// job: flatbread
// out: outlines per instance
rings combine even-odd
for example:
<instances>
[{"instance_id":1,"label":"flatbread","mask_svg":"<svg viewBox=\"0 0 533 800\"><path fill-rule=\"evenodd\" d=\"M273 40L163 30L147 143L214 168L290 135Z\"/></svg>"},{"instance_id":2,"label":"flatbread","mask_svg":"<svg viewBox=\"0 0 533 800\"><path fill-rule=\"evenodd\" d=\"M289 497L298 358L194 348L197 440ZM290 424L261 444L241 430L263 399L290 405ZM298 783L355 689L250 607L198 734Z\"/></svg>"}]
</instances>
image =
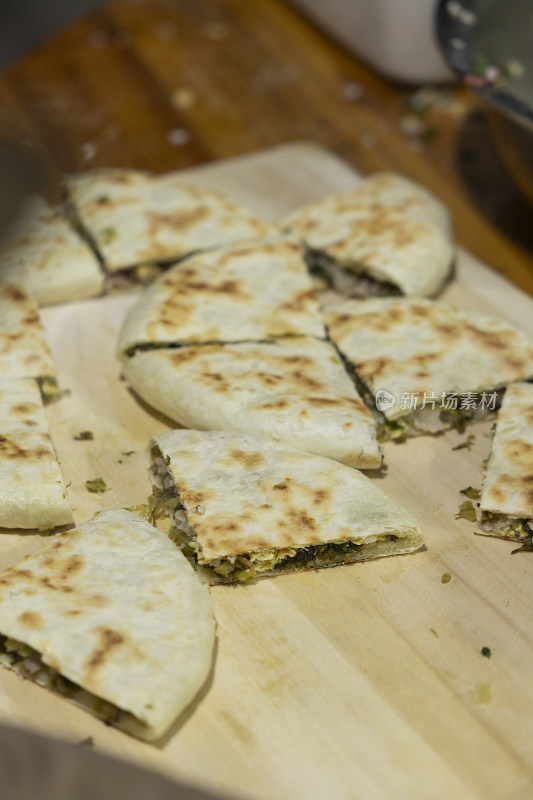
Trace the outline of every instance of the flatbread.
<instances>
[{"instance_id":1,"label":"flatbread","mask_svg":"<svg viewBox=\"0 0 533 800\"><path fill-rule=\"evenodd\" d=\"M305 265L302 246L294 236L269 239L198 254L177 264L143 292L140 299L127 315L119 337L118 354L123 357L138 348L176 344L262 340L283 336L304 334L325 338L326 334L319 309L319 304Z\"/></svg>"},{"instance_id":2,"label":"flatbread","mask_svg":"<svg viewBox=\"0 0 533 800\"><path fill-rule=\"evenodd\" d=\"M489 459L486 468L479 508L481 532L507 539L530 542L533 538L533 383L516 383L506 390L498 416Z\"/></svg>"},{"instance_id":3,"label":"flatbread","mask_svg":"<svg viewBox=\"0 0 533 800\"><path fill-rule=\"evenodd\" d=\"M533 339L505 322L470 309L459 309L437 301L402 298L376 298L362 301L348 300L331 307L325 315L330 337L354 368L359 378L375 399L379 391L390 396L390 403L379 406L387 422L392 423L405 435L433 432L484 418L499 406L499 390L510 383L533 376Z\"/></svg>"},{"instance_id":4,"label":"flatbread","mask_svg":"<svg viewBox=\"0 0 533 800\"><path fill-rule=\"evenodd\" d=\"M419 185L395 173L378 173L364 180L358 188L346 194L333 194L313 204L300 208L282 221L283 226L301 235L311 250L312 261L329 270L334 287L349 294L362 295L382 293L392 294L395 289L408 296L428 296L436 294L449 276L454 254L449 213L440 201ZM344 270L373 280L356 281L353 277L350 282Z\"/></svg>"},{"instance_id":5,"label":"flatbread","mask_svg":"<svg viewBox=\"0 0 533 800\"><path fill-rule=\"evenodd\" d=\"M39 316L38 306L32 291L26 268L22 265L15 265L4 263L0 265L0 378L11 377L30 377L55 381L55 370L50 351L46 342Z\"/></svg>"},{"instance_id":6,"label":"flatbread","mask_svg":"<svg viewBox=\"0 0 533 800\"><path fill-rule=\"evenodd\" d=\"M33 197L27 205L21 218L10 232L2 253L3 260L24 264L28 269L29 277L36 301L41 305L71 301L99 295L104 291L104 275L97 258L92 250L71 225L59 207L51 207L42 197Z\"/></svg>"},{"instance_id":7,"label":"flatbread","mask_svg":"<svg viewBox=\"0 0 533 800\"><path fill-rule=\"evenodd\" d=\"M40 391L36 381L29 379L0 379L0 527L14 529L40 529L45 530L73 523L72 513L62 473L50 437L48 422L44 409Z\"/></svg>"},{"instance_id":8,"label":"flatbread","mask_svg":"<svg viewBox=\"0 0 533 800\"><path fill-rule=\"evenodd\" d=\"M236 430L264 435L304 450L326 456L360 468L380 467L381 455L377 442L375 422L345 371L340 358L330 343L310 338L292 338L269 343L247 343L231 345L212 345L138 352L124 364L124 375L138 395L150 405L181 425L199 429Z\"/></svg>"},{"instance_id":9,"label":"flatbread","mask_svg":"<svg viewBox=\"0 0 533 800\"><path fill-rule=\"evenodd\" d=\"M205 188L185 185L178 173L167 173L159 176L146 172L123 169L101 169L67 177L66 185L73 212L102 257L106 268L111 272L132 267L143 262L166 262L178 259L198 250L225 245L267 235L271 228L220 192Z\"/></svg>"},{"instance_id":10,"label":"flatbread","mask_svg":"<svg viewBox=\"0 0 533 800\"><path fill-rule=\"evenodd\" d=\"M102 512L75 530L49 539L41 548L15 566L0 573L0 633L30 647L29 658L10 665L6 640L2 640L0 662L60 693L120 729L146 740L160 736L191 701L207 678L211 663L215 631L212 605L207 588L201 584L179 549L163 534L136 515L121 509Z\"/></svg>"},{"instance_id":11,"label":"flatbread","mask_svg":"<svg viewBox=\"0 0 533 800\"><path fill-rule=\"evenodd\" d=\"M203 432L177 429L154 437L150 445L151 472L156 500L172 517L174 526L170 533L185 549L185 553L215 582L247 581L261 576L341 564L389 555L413 552L422 546L422 534L416 521L398 504L382 492L375 483L361 473L332 460L300 451L269 439L236 432Z\"/></svg>"}]
</instances>

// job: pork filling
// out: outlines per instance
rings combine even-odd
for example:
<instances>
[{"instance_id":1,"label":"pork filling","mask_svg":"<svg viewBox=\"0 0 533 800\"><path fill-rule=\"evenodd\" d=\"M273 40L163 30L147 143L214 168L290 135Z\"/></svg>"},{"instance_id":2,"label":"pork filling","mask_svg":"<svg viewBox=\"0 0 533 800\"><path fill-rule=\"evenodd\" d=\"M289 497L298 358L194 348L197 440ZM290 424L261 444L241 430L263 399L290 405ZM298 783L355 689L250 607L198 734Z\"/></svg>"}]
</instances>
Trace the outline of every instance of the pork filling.
<instances>
[{"instance_id":1,"label":"pork filling","mask_svg":"<svg viewBox=\"0 0 533 800\"><path fill-rule=\"evenodd\" d=\"M21 677L30 680L67 698L76 705L90 712L107 724L131 730L144 728L144 724L134 715L87 691L77 684L71 681L43 661L41 654L26 644L16 639L0 634L0 663L16 672Z\"/></svg>"},{"instance_id":2,"label":"pork filling","mask_svg":"<svg viewBox=\"0 0 533 800\"><path fill-rule=\"evenodd\" d=\"M353 269L345 268L335 261L319 251L308 250L306 254L306 261L311 275L317 278L328 287L348 297L361 298L387 296L398 296L402 294L398 287L387 281L381 281L367 274L363 265L354 264Z\"/></svg>"},{"instance_id":3,"label":"pork filling","mask_svg":"<svg viewBox=\"0 0 533 800\"><path fill-rule=\"evenodd\" d=\"M349 540L299 547L290 547L232 554L225 557L209 560L204 557L194 530L190 523L185 509L180 501L179 492L167 470L165 459L156 453L152 468L153 495L152 502L155 517L165 513L171 517L172 523L168 536L172 538L195 567L199 567L214 582L230 583L251 581L262 575L270 575L301 570L334 566L364 559L373 556L380 542L396 542L400 536L393 534L381 534L362 544ZM197 512L202 514L202 509L199 505Z\"/></svg>"},{"instance_id":4,"label":"pork filling","mask_svg":"<svg viewBox=\"0 0 533 800\"><path fill-rule=\"evenodd\" d=\"M510 517L504 514L500 514L482 510L479 524L482 530L487 533L516 541L533 543L533 519L520 518Z\"/></svg>"}]
</instances>

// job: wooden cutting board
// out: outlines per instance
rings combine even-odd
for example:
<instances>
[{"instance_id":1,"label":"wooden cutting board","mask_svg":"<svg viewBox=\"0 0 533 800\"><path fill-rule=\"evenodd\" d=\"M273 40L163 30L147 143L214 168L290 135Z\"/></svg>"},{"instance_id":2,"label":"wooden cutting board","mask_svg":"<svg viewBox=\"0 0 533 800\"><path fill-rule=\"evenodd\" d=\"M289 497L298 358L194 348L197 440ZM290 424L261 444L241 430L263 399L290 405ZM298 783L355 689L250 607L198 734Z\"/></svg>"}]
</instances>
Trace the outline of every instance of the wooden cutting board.
<instances>
[{"instance_id":1,"label":"wooden cutting board","mask_svg":"<svg viewBox=\"0 0 533 800\"><path fill-rule=\"evenodd\" d=\"M530 798L533 794L533 754L530 734L533 715L533 650L532 555L511 553L516 544L474 535L475 525L455 518L466 485L479 486L480 465L490 448L490 425L471 427L476 439L471 449L452 450L466 437L453 431L439 438L422 438L384 446L386 470L373 478L422 522L427 549L412 555L264 580L253 586L212 588L219 634L213 670L201 695L156 746L141 743L97 721L60 698L4 670L0 671L0 718L79 741L93 736L96 747L210 788L249 798L441 799ZM42 315L61 381L70 394L48 408L53 434L79 523L100 509L144 503L150 488L142 457L149 437L167 429L166 422L137 401L122 380L114 352L119 327L136 294L128 294L44 309ZM185 180L222 188L269 219L334 190L348 190L361 178L330 153L308 144L295 144L183 172ZM500 315L533 335L533 300L463 251L459 254L455 279L443 296L459 305ZM8 566L41 544L41 535L6 533L0 535L0 566ZM101 476L110 489L103 496L87 493L84 481ZM92 442L73 439L83 429L95 433ZM491 649L490 659L480 654L483 646Z\"/></svg>"}]
</instances>

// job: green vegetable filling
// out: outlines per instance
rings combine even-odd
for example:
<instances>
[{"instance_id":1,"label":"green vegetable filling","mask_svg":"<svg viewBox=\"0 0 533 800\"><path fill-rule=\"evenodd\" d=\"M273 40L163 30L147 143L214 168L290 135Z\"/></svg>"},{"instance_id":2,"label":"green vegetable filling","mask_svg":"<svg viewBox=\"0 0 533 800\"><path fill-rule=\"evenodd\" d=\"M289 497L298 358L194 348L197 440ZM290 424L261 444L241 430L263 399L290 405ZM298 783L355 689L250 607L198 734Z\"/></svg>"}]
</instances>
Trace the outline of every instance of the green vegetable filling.
<instances>
[{"instance_id":1,"label":"green vegetable filling","mask_svg":"<svg viewBox=\"0 0 533 800\"><path fill-rule=\"evenodd\" d=\"M123 710L111 703L87 691L77 684L64 676L44 662L40 653L28 645L14 638L0 634L0 663L16 672L23 678L30 680L65 697L80 707L91 712L107 724L123 727L125 721L128 729L143 727L143 723L131 713Z\"/></svg>"}]
</instances>

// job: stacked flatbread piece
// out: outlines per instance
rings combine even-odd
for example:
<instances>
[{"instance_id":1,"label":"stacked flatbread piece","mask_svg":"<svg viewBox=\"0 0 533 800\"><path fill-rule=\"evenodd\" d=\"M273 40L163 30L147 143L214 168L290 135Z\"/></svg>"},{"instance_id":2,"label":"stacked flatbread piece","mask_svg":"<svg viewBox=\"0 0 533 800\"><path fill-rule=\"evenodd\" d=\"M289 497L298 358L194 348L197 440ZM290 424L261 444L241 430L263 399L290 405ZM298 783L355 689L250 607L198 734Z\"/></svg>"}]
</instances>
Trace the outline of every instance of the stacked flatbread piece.
<instances>
[{"instance_id":1,"label":"stacked flatbread piece","mask_svg":"<svg viewBox=\"0 0 533 800\"><path fill-rule=\"evenodd\" d=\"M533 339L508 323L473 310L460 309L442 302L416 298L374 298L365 300L344 300L329 306L325 318L330 337L351 366L370 404L376 403L380 418L380 438L396 438L437 432L453 427L461 429L468 423L482 420L499 407L503 390L507 385L533 377Z\"/></svg>"},{"instance_id":2,"label":"stacked flatbread piece","mask_svg":"<svg viewBox=\"0 0 533 800\"><path fill-rule=\"evenodd\" d=\"M371 468L379 466L381 459L372 416L357 392L332 344L326 340L326 333L303 256L303 247L294 236L279 236L197 255L176 264L147 289L127 316L119 340L118 354L124 361L124 373L131 386L145 401L179 424L202 429L227 429L263 434L311 452L335 458L351 466Z\"/></svg>"},{"instance_id":3,"label":"stacked flatbread piece","mask_svg":"<svg viewBox=\"0 0 533 800\"><path fill-rule=\"evenodd\" d=\"M315 203L296 210L282 222L282 226L300 234L308 248L308 257L311 268L323 275L333 288L346 295L361 296L400 294L407 296L431 296L437 294L450 276L454 254L450 216L444 205L420 185L394 173L378 173L366 179L354 190L345 194L333 194Z\"/></svg>"},{"instance_id":4,"label":"stacked flatbread piece","mask_svg":"<svg viewBox=\"0 0 533 800\"><path fill-rule=\"evenodd\" d=\"M498 417L493 438L491 453L485 470L478 514L480 533L531 544L533 540L533 383L523 383L512 384L506 391Z\"/></svg>"},{"instance_id":5,"label":"stacked flatbread piece","mask_svg":"<svg viewBox=\"0 0 533 800\"><path fill-rule=\"evenodd\" d=\"M103 293L105 276L97 256L70 222L65 210L60 206L53 206L37 195L28 201L23 215L11 231L7 242L3 243L1 259L3 263L15 263L24 265L30 277L35 298L40 305L65 302L98 295Z\"/></svg>"},{"instance_id":6,"label":"stacked flatbread piece","mask_svg":"<svg viewBox=\"0 0 533 800\"><path fill-rule=\"evenodd\" d=\"M7 529L48 529L72 523L72 513L62 474L52 442L42 397L53 395L57 390L51 353L47 345L39 316L37 303L31 291L25 268L21 266L4 266L0 272L0 472L2 476L0 487L0 527Z\"/></svg>"},{"instance_id":7,"label":"stacked flatbread piece","mask_svg":"<svg viewBox=\"0 0 533 800\"><path fill-rule=\"evenodd\" d=\"M92 297L133 282L147 283L160 273L164 266L196 251L230 244L267 235L271 228L247 210L220 192L184 184L177 172L158 176L147 172L117 169L103 169L65 177L63 202L53 206L40 197L31 198L22 218L12 230L0 253L0 263L14 262L26 265L39 303L47 304Z\"/></svg>"},{"instance_id":8,"label":"stacked flatbread piece","mask_svg":"<svg viewBox=\"0 0 533 800\"><path fill-rule=\"evenodd\" d=\"M134 514L121 509L102 512L77 529L48 538L39 549L14 566L0 573L0 663L42 686L51 689L114 726L145 740L159 737L197 693L207 677L211 663L216 628L208 588L201 584L184 555L167 536Z\"/></svg>"},{"instance_id":9,"label":"stacked flatbread piece","mask_svg":"<svg viewBox=\"0 0 533 800\"><path fill-rule=\"evenodd\" d=\"M154 437L149 448L151 473L157 510L159 504L172 519L171 534L199 571L214 583L246 582L264 576L332 566L381 557L415 552L423 545L422 534L417 523L400 505L384 494L376 484L362 473L330 459L304 452L266 438L236 432L175 430Z\"/></svg>"}]
</instances>

